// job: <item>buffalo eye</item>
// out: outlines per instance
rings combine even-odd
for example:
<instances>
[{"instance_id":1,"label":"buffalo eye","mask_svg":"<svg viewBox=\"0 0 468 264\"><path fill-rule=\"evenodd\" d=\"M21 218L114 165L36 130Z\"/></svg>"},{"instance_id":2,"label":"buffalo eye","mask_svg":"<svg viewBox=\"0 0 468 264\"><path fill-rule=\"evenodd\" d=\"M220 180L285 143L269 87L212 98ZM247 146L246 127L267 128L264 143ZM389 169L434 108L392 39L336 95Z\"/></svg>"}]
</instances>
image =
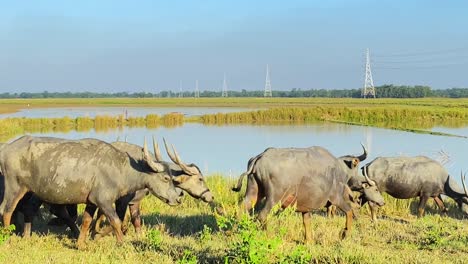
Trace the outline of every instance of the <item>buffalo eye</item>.
<instances>
[{"instance_id":1,"label":"buffalo eye","mask_svg":"<svg viewBox=\"0 0 468 264\"><path fill-rule=\"evenodd\" d=\"M171 178L171 177L167 175L166 174L163 178L165 182L169 182Z\"/></svg>"}]
</instances>

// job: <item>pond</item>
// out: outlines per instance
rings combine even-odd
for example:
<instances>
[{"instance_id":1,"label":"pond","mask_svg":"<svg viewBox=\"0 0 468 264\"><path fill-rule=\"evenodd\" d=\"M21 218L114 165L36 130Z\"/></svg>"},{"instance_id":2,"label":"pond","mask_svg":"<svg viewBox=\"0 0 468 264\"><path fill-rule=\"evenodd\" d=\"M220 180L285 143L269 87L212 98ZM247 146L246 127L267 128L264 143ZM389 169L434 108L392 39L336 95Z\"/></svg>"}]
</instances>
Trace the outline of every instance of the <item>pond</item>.
<instances>
[{"instance_id":1,"label":"pond","mask_svg":"<svg viewBox=\"0 0 468 264\"><path fill-rule=\"evenodd\" d=\"M85 132L72 131L67 133L36 133L31 135L40 136L51 136L72 139L88 138L89 137L96 138L109 142L115 141L119 136L122 141L126 137L128 142L142 145L144 137L150 139L154 134L161 146L163 137L175 146L184 161L188 163L195 163L201 168L204 174L220 173L228 177L237 177L246 170L247 162L250 158L262 152L267 147L305 147L317 145L325 147L336 156L348 154L360 154L362 150L360 144L362 142L367 145L370 153L366 163L379 156L416 155L424 155L446 162L445 166L451 175L460 183L460 170L468 171L468 139L463 138L418 134L394 130L323 122L314 124L300 125L244 125L208 126L196 123L188 123L182 126L173 128L160 127L155 129L143 128L127 128L98 132L92 130ZM169 159L162 148L163 154L167 160Z\"/></svg>"}]
</instances>

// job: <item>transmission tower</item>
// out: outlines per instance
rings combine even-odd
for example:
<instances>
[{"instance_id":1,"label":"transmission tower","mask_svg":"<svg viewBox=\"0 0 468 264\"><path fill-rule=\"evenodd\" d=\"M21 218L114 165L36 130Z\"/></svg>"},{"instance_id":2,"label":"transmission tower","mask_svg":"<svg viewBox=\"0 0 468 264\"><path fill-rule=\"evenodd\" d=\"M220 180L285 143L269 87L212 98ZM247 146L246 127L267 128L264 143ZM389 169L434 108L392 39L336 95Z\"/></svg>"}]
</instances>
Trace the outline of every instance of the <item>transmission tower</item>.
<instances>
[{"instance_id":1,"label":"transmission tower","mask_svg":"<svg viewBox=\"0 0 468 264\"><path fill-rule=\"evenodd\" d=\"M368 48L366 51L366 57L365 76L365 81L361 96L364 98L372 97L374 98L376 97L374 84L373 83L370 61L370 53Z\"/></svg>"},{"instance_id":2,"label":"transmission tower","mask_svg":"<svg viewBox=\"0 0 468 264\"><path fill-rule=\"evenodd\" d=\"M182 81L180 81L179 86L179 92L178 97L181 98L183 97L182 90Z\"/></svg>"},{"instance_id":3,"label":"transmission tower","mask_svg":"<svg viewBox=\"0 0 468 264\"><path fill-rule=\"evenodd\" d=\"M224 74L224 78L223 83L222 93L221 97L228 97L227 84L226 78L226 74Z\"/></svg>"},{"instance_id":4,"label":"transmission tower","mask_svg":"<svg viewBox=\"0 0 468 264\"><path fill-rule=\"evenodd\" d=\"M264 92L264 97L272 97L272 93L270 77L269 66L267 63L266 72L266 76Z\"/></svg>"},{"instance_id":5,"label":"transmission tower","mask_svg":"<svg viewBox=\"0 0 468 264\"><path fill-rule=\"evenodd\" d=\"M198 80L196 80L196 86L194 96L195 98L199 98L200 97L199 93Z\"/></svg>"}]
</instances>

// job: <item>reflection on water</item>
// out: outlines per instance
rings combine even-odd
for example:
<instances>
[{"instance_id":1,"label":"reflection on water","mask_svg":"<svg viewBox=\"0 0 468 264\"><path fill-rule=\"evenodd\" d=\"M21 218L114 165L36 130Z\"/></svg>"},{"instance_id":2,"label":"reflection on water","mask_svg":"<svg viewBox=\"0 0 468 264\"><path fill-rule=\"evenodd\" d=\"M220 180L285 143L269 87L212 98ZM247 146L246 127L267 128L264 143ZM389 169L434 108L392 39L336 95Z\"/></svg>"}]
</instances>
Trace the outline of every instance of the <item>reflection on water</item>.
<instances>
[{"instance_id":1,"label":"reflection on water","mask_svg":"<svg viewBox=\"0 0 468 264\"><path fill-rule=\"evenodd\" d=\"M54 118L67 116L71 118L82 117L94 117L98 115L107 115L111 116L122 115L130 117L138 117L145 116L149 114L154 114L163 115L175 112L181 113L187 116L191 116L216 113L224 113L254 110L250 108L224 107L61 107L59 108L43 108L23 109L18 112L10 113L0 114L0 118L15 117L42 118Z\"/></svg>"},{"instance_id":2,"label":"reflection on water","mask_svg":"<svg viewBox=\"0 0 468 264\"><path fill-rule=\"evenodd\" d=\"M467 159L468 155L468 140L463 138L449 137L410 133L401 131L378 128L355 126L331 123L320 123L304 125L257 125L206 126L196 123L189 123L182 126L172 128L160 127L151 129L147 128L134 128L124 127L118 130L113 130L98 132L94 130L78 132L72 131L65 133L36 133L32 135L51 136L73 139L92 137L111 142L115 141L118 136L122 139L127 137L129 142L142 145L145 135L148 139L153 135L161 141L164 136L169 142L174 144L184 161L196 163L206 175L217 172L236 177L245 171L248 159L258 154L268 147L305 147L317 145L327 148L336 156L348 154L357 154L361 152L360 142L368 144L370 153L367 163L378 156L415 155L424 155L434 158L440 158L438 152L442 150L449 155L449 161L446 166L450 173L459 181L460 170L468 171Z\"/></svg>"}]
</instances>

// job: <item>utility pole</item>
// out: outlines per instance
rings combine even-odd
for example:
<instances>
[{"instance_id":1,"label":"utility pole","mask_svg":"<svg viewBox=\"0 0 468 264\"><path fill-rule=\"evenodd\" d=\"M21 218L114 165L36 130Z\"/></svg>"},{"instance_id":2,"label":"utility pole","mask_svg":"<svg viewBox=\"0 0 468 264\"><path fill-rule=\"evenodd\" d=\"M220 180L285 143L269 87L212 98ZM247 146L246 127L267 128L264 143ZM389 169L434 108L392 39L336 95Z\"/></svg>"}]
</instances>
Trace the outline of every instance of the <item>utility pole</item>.
<instances>
[{"instance_id":1,"label":"utility pole","mask_svg":"<svg viewBox=\"0 0 468 264\"><path fill-rule=\"evenodd\" d=\"M267 63L266 72L266 76L264 92L264 97L272 97L272 93L270 77L269 66Z\"/></svg>"},{"instance_id":2,"label":"utility pole","mask_svg":"<svg viewBox=\"0 0 468 264\"><path fill-rule=\"evenodd\" d=\"M200 97L199 93L198 80L196 80L196 86L194 96L195 98L199 98Z\"/></svg>"},{"instance_id":3,"label":"utility pole","mask_svg":"<svg viewBox=\"0 0 468 264\"><path fill-rule=\"evenodd\" d=\"M364 98L372 97L374 98L376 97L375 88L373 82L370 61L370 53L368 48L366 51L366 57L365 76L365 80L363 89L361 95Z\"/></svg>"},{"instance_id":4,"label":"utility pole","mask_svg":"<svg viewBox=\"0 0 468 264\"><path fill-rule=\"evenodd\" d=\"M180 81L179 86L179 93L178 97L181 98L183 97L182 90L182 81Z\"/></svg>"}]
</instances>

